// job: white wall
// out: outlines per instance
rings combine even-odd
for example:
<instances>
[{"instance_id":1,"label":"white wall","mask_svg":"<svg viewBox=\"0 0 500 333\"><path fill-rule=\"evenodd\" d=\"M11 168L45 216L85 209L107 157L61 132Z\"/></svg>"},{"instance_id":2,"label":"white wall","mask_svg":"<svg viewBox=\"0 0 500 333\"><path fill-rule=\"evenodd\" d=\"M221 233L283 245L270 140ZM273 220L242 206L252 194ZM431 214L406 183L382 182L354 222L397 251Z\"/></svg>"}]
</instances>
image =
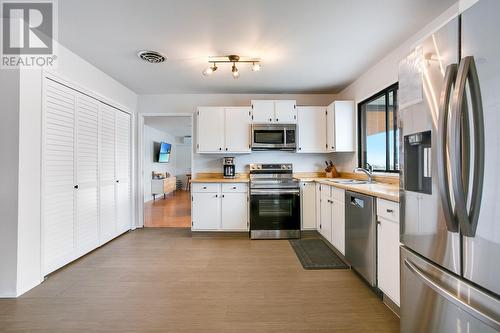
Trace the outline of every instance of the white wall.
<instances>
[{"instance_id":1,"label":"white wall","mask_svg":"<svg viewBox=\"0 0 500 333\"><path fill-rule=\"evenodd\" d=\"M335 99L335 95L329 94L165 94L163 95L143 95L139 96L138 107L138 113L194 113L198 106L250 106L251 99L289 99L296 100L298 105L319 106L327 106ZM333 159L332 154L298 154L287 152L253 152L252 154L236 156L237 172L244 172L249 163L266 162L286 162L293 163L296 171L323 171L324 159ZM193 174L207 172L222 172L222 155L217 155L197 154L194 152L192 170ZM196 140L196 133L194 130L193 140Z\"/></svg>"},{"instance_id":2,"label":"white wall","mask_svg":"<svg viewBox=\"0 0 500 333\"><path fill-rule=\"evenodd\" d=\"M462 3L457 2L442 14L425 26L417 33L408 39L401 45L369 69L360 77L338 94L340 99L352 99L357 104L398 81L398 69L399 61L408 55L422 40L457 16L459 12L459 8L464 9L466 5ZM341 171L349 171L358 165L357 154L345 154L336 154L334 161ZM472 0L467 0L468 6Z\"/></svg>"},{"instance_id":3,"label":"white wall","mask_svg":"<svg viewBox=\"0 0 500 333\"><path fill-rule=\"evenodd\" d=\"M167 172L174 176L176 175L176 150L174 145L176 137L146 125L144 127L144 170L144 203L153 199L151 192L151 187L152 171L161 172ZM155 158L154 142L166 142L172 144L172 153L168 163L162 163L154 162Z\"/></svg>"},{"instance_id":4,"label":"white wall","mask_svg":"<svg viewBox=\"0 0 500 333\"><path fill-rule=\"evenodd\" d=\"M19 125L19 174L18 181L19 185L17 227L17 248L11 249L10 253L17 256L17 270L15 294L19 295L30 289L42 281L41 270L41 255L40 230L41 209L40 205L41 191L40 185L41 181L41 160L41 109L42 71L34 69L20 70ZM137 95L133 92L112 78L59 44L58 49L58 67L50 71L51 74L76 85L86 91L120 108L135 112L137 105Z\"/></svg>"},{"instance_id":5,"label":"white wall","mask_svg":"<svg viewBox=\"0 0 500 333\"><path fill-rule=\"evenodd\" d=\"M182 137L176 137L175 149L174 153L176 154L176 176L178 180L181 180L183 189L184 188L185 190L187 182L187 178L186 174L191 173L191 151L192 145L191 141L187 143L183 142Z\"/></svg>"},{"instance_id":6,"label":"white wall","mask_svg":"<svg viewBox=\"0 0 500 333\"><path fill-rule=\"evenodd\" d=\"M1 110L2 118L0 122L0 297L16 297L17 243L18 197L19 152L18 148L19 136L19 70L0 70L0 92Z\"/></svg>"}]
</instances>

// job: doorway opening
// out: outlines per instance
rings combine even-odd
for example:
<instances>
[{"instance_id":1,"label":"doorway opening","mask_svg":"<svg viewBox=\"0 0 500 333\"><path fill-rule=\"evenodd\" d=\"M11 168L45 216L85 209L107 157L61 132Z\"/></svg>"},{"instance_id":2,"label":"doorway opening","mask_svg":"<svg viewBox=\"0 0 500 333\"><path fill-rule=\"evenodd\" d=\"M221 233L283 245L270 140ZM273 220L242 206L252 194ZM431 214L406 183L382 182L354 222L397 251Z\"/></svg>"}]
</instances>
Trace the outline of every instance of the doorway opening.
<instances>
[{"instance_id":1,"label":"doorway opening","mask_svg":"<svg viewBox=\"0 0 500 333\"><path fill-rule=\"evenodd\" d=\"M191 228L191 221L190 183L191 177L193 148L192 143L192 135L193 131L192 116L180 116L176 115L168 116L163 115L159 116L144 116L142 135L142 156L143 210L144 227L159 228Z\"/></svg>"}]
</instances>

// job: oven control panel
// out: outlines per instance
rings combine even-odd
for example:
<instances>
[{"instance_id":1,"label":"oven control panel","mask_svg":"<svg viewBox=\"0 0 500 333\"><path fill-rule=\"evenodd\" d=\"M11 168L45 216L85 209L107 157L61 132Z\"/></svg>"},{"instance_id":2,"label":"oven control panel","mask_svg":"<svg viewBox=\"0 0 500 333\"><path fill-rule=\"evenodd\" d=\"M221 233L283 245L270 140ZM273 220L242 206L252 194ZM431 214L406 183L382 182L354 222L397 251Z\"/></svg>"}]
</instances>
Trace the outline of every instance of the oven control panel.
<instances>
[{"instance_id":1,"label":"oven control panel","mask_svg":"<svg viewBox=\"0 0 500 333\"><path fill-rule=\"evenodd\" d=\"M255 164L250 164L250 171L266 171L270 173L272 173L276 171L290 171L290 173L293 169L293 165L289 163L277 164L261 164L253 163Z\"/></svg>"}]
</instances>

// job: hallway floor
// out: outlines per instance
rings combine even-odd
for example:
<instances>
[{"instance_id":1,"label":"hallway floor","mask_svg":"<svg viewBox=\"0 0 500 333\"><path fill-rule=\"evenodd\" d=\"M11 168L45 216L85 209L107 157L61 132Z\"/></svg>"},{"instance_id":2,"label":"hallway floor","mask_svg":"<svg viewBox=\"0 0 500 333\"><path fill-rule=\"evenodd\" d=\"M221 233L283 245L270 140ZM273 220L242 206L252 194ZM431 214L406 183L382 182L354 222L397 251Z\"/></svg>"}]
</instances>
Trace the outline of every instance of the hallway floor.
<instances>
[{"instance_id":1,"label":"hallway floor","mask_svg":"<svg viewBox=\"0 0 500 333\"><path fill-rule=\"evenodd\" d=\"M399 332L399 320L351 270L304 270L287 240L251 241L244 235L192 235L188 229L158 228L146 228L127 233L70 265L52 274L44 283L17 299L0 299L0 332L27 331L50 332L314 332Z\"/></svg>"},{"instance_id":2,"label":"hallway floor","mask_svg":"<svg viewBox=\"0 0 500 333\"><path fill-rule=\"evenodd\" d=\"M190 191L178 190L165 197L161 196L154 200L144 203L144 227L180 227L191 228L191 212Z\"/></svg>"}]
</instances>

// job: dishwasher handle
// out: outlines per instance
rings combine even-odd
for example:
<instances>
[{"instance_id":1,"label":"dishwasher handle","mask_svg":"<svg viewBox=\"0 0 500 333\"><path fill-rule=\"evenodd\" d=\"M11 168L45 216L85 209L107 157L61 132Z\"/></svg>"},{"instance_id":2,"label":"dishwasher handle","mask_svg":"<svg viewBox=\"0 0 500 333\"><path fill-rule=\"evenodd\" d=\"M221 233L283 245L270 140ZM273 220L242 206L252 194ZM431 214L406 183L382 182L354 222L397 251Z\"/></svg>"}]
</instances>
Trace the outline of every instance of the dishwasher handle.
<instances>
[{"instance_id":1,"label":"dishwasher handle","mask_svg":"<svg viewBox=\"0 0 500 333\"><path fill-rule=\"evenodd\" d=\"M358 208L364 208L365 204L365 202L362 198L358 198L353 196L350 196L350 204L355 207Z\"/></svg>"}]
</instances>

